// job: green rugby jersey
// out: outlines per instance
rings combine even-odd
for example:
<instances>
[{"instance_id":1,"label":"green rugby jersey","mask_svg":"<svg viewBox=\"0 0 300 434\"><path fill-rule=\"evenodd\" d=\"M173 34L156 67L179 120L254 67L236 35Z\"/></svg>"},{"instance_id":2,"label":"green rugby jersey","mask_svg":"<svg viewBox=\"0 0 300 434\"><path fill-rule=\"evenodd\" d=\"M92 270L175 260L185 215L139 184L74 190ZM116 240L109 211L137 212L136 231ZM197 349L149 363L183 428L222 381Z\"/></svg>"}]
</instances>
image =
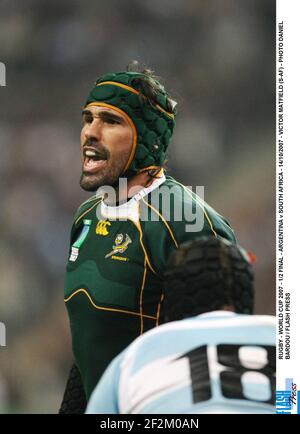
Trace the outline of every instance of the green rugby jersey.
<instances>
[{"instance_id":1,"label":"green rugby jersey","mask_svg":"<svg viewBox=\"0 0 300 434\"><path fill-rule=\"evenodd\" d=\"M201 236L213 235L235 241L235 236L227 221L198 197L176 181L171 177L163 175L122 205L115 207L107 206L99 196L90 199L81 205L76 214L72 228L70 252L65 281L65 301L68 312L72 337L72 345L76 363L80 371L88 399L104 370L112 359L139 335L159 324L160 308L164 292L163 274L169 254L182 242ZM195 215L203 225L193 227L198 231L192 231L187 227L197 220Z\"/></svg>"}]
</instances>

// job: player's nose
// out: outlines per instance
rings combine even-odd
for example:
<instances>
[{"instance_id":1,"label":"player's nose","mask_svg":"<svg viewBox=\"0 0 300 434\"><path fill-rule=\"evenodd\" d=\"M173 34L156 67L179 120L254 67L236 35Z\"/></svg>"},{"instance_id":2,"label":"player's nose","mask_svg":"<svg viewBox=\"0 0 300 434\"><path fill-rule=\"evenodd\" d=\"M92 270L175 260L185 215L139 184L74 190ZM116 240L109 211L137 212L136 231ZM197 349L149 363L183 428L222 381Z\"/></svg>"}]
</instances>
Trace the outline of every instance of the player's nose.
<instances>
[{"instance_id":1,"label":"player's nose","mask_svg":"<svg viewBox=\"0 0 300 434\"><path fill-rule=\"evenodd\" d=\"M94 140L101 141L103 124L100 119L95 118L91 123L87 125L84 132L85 136L85 138L89 140L93 139Z\"/></svg>"}]
</instances>

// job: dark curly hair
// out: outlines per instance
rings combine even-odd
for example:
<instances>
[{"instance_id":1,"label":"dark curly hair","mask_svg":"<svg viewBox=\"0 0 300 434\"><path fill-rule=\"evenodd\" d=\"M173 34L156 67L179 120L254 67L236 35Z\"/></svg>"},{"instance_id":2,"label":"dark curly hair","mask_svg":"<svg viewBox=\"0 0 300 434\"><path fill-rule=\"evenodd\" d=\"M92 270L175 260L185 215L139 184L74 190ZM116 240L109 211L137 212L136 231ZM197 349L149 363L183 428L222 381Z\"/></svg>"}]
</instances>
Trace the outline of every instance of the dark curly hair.
<instances>
[{"instance_id":1,"label":"dark curly hair","mask_svg":"<svg viewBox=\"0 0 300 434\"><path fill-rule=\"evenodd\" d=\"M158 95L161 94L165 95L167 97L166 102L166 110L172 114L176 115L176 108L177 104L169 95L166 91L164 87L161 83L161 78L154 74L154 71L142 64L137 61L133 60L127 64L127 72L138 72L144 75L140 77L135 78L132 82L132 86L141 93L141 97L145 97L150 103L155 104L159 103L157 99Z\"/></svg>"},{"instance_id":2,"label":"dark curly hair","mask_svg":"<svg viewBox=\"0 0 300 434\"><path fill-rule=\"evenodd\" d=\"M169 259L164 277L166 288L162 305L161 322L167 322L186 318L210 311L228 308L238 313L253 314L254 298L254 278L253 269L246 251L226 240L222 240L214 237L203 237L180 245L178 249L171 254Z\"/></svg>"}]
</instances>

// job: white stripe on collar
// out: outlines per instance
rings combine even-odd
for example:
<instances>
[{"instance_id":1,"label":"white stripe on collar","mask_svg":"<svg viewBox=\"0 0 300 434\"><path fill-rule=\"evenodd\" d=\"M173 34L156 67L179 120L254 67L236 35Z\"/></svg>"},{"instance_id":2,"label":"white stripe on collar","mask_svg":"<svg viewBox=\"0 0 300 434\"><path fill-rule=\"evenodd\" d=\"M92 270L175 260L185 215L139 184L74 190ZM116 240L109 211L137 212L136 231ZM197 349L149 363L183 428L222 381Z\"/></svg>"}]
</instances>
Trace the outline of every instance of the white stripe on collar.
<instances>
[{"instance_id":1,"label":"white stripe on collar","mask_svg":"<svg viewBox=\"0 0 300 434\"><path fill-rule=\"evenodd\" d=\"M165 174L159 178L155 179L149 187L146 187L141 190L128 201L118 206L110 206L101 201L101 205L97 211L97 215L99 220L103 219L120 220L128 220L126 219L132 220L137 224L139 220L139 201L144 197L164 183L166 179Z\"/></svg>"}]
</instances>

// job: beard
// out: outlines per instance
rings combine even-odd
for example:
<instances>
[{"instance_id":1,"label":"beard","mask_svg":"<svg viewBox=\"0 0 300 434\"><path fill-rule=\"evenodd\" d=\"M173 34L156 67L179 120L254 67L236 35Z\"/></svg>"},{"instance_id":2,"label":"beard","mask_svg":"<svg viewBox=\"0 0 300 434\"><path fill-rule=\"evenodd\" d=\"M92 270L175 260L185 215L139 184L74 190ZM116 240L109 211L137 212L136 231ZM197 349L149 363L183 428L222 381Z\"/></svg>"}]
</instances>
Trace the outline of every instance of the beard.
<instances>
[{"instance_id":1,"label":"beard","mask_svg":"<svg viewBox=\"0 0 300 434\"><path fill-rule=\"evenodd\" d=\"M80 181L80 185L83 190L91 192L94 192L98 190L98 188L105 186L114 186L122 174L130 155L124 154L126 155L121 155L117 161L113 162L112 159L107 160L107 167L103 168L96 173L91 174L91 173L83 171L81 175Z\"/></svg>"}]
</instances>

